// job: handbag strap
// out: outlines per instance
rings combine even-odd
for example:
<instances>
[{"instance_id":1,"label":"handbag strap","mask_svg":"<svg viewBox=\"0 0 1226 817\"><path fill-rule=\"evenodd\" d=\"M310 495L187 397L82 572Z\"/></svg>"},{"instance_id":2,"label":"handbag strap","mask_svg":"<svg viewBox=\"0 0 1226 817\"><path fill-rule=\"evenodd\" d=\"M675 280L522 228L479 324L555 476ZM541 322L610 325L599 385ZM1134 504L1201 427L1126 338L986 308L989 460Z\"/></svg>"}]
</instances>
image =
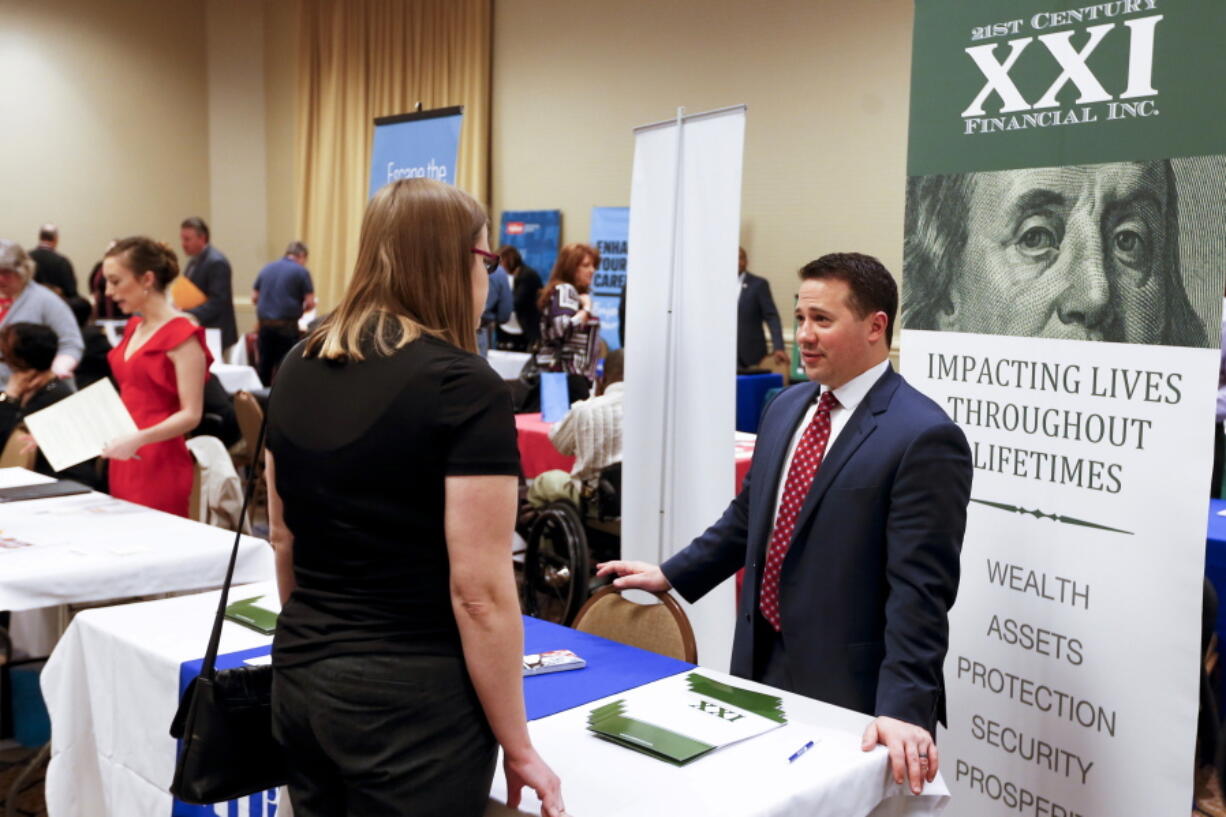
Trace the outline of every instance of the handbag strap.
<instances>
[{"instance_id":1,"label":"handbag strap","mask_svg":"<svg viewBox=\"0 0 1226 817\"><path fill-rule=\"evenodd\" d=\"M268 422L268 412L264 411L245 487L242 508L238 521L234 542L211 634L201 670L200 676L211 680L215 674L215 665L229 592L235 568L242 535L242 530L254 492L258 467L264 448Z\"/></svg>"}]
</instances>

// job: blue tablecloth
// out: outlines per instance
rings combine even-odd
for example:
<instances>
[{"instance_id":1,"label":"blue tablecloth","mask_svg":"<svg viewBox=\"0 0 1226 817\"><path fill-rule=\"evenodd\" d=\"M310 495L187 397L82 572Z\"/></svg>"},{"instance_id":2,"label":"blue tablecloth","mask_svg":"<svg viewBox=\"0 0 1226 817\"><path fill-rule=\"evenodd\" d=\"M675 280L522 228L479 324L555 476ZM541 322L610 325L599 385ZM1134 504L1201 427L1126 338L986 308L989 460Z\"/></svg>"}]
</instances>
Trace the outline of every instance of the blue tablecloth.
<instances>
[{"instance_id":1,"label":"blue tablecloth","mask_svg":"<svg viewBox=\"0 0 1226 817\"><path fill-rule=\"evenodd\" d=\"M588 662L583 669L532 676L524 679L524 693L528 719L534 720L666 677L695 668L692 664L615 642L546 621L524 616L525 653L530 654L559 649L569 649ZM269 655L271 644L246 650L217 656L217 669L226 669L241 666L246 659ZM180 695L199 673L204 660L196 659L182 663L180 675Z\"/></svg>"},{"instance_id":2,"label":"blue tablecloth","mask_svg":"<svg viewBox=\"0 0 1226 817\"><path fill-rule=\"evenodd\" d=\"M736 430L751 433L757 433L759 421L767 392L783 386L783 379L781 375L774 373L737 375L736 396Z\"/></svg>"},{"instance_id":3,"label":"blue tablecloth","mask_svg":"<svg viewBox=\"0 0 1226 817\"><path fill-rule=\"evenodd\" d=\"M525 654L531 654L557 649L569 649L585 660L588 665L582 669L531 676L524 679L524 694L528 720L536 720L623 691L694 668L692 664L608 640L545 621L524 616Z\"/></svg>"}]
</instances>

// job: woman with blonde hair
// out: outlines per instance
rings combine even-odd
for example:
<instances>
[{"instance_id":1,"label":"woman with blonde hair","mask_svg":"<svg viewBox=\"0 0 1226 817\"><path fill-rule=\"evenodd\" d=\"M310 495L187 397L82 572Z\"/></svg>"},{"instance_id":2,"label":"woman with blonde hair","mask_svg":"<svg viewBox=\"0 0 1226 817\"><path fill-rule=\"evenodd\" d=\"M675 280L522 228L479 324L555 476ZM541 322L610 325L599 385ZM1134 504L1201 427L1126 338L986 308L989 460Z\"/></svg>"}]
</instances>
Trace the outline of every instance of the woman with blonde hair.
<instances>
[{"instance_id":1,"label":"woman with blonde hair","mask_svg":"<svg viewBox=\"0 0 1226 817\"><path fill-rule=\"evenodd\" d=\"M270 400L267 467L271 534L283 607L274 641L273 729L287 756L291 802L297 817L353 815L481 815L486 806L499 743L503 750L509 805L516 806L525 784L536 791L550 817L564 814L558 779L535 751L528 736L521 681L523 638L509 548L515 519L518 458L513 414L506 386L476 353L475 336L496 256L488 250L487 216L477 201L454 187L424 179L405 179L383 187L366 206L352 279L340 304L324 323L285 358Z\"/></svg>"}]
</instances>

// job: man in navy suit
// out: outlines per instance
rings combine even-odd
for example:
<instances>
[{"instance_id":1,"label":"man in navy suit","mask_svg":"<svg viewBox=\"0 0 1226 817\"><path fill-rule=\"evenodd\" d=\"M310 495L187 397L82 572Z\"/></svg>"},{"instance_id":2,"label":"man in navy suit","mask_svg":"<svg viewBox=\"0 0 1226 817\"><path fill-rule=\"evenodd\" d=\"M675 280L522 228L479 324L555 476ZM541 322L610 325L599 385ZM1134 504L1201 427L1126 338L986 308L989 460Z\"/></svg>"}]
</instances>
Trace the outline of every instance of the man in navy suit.
<instances>
[{"instance_id":1,"label":"man in navy suit","mask_svg":"<svg viewBox=\"0 0 1226 817\"><path fill-rule=\"evenodd\" d=\"M769 326L774 359L777 363L788 364L789 360L784 343L780 318L767 280L748 271L746 250L740 247L738 259L738 279L739 285L737 335L737 370L757 368L768 352L763 327L764 322Z\"/></svg>"},{"instance_id":2,"label":"man in navy suit","mask_svg":"<svg viewBox=\"0 0 1226 817\"><path fill-rule=\"evenodd\" d=\"M939 762L933 736L937 721L944 721L943 664L948 644L948 611L955 600L973 465L964 435L940 407L907 384L889 365L888 355L898 298L895 280L875 258L853 253L825 255L803 267L796 314L802 362L811 382L789 388L770 404L763 418L751 468L740 493L714 525L661 566L620 561L600 565L599 575L619 574L616 586L661 591L675 588L686 600L695 601L743 566L744 584L737 615L731 670L736 674L875 716L862 741L865 751L880 743L888 747L895 781L909 778L913 792L935 777Z\"/></svg>"},{"instance_id":3,"label":"man in navy suit","mask_svg":"<svg viewBox=\"0 0 1226 817\"><path fill-rule=\"evenodd\" d=\"M218 250L211 245L209 228L205 221L198 217L189 217L182 222L180 236L182 249L188 257L184 275L206 295L206 301L198 306L185 310L196 318L200 325L207 328L221 329L223 350L227 350L237 342L237 328L232 292L232 271L228 259Z\"/></svg>"}]
</instances>

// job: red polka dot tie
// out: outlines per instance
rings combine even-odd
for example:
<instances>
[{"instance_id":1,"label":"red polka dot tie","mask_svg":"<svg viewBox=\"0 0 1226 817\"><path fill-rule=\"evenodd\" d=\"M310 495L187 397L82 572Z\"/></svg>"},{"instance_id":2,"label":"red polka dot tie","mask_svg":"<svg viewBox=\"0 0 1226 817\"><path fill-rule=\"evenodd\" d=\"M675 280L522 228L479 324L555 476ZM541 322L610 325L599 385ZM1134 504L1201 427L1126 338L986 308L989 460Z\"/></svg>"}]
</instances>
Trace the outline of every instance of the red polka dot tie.
<instances>
[{"instance_id":1,"label":"red polka dot tie","mask_svg":"<svg viewBox=\"0 0 1226 817\"><path fill-rule=\"evenodd\" d=\"M815 415L801 436L788 469L787 477L774 528L769 542L761 587L760 604L762 615L777 632L781 629L779 596L781 567L791 542L799 512L823 459L831 429L830 411L839 404L832 391L826 390L820 397Z\"/></svg>"}]
</instances>

